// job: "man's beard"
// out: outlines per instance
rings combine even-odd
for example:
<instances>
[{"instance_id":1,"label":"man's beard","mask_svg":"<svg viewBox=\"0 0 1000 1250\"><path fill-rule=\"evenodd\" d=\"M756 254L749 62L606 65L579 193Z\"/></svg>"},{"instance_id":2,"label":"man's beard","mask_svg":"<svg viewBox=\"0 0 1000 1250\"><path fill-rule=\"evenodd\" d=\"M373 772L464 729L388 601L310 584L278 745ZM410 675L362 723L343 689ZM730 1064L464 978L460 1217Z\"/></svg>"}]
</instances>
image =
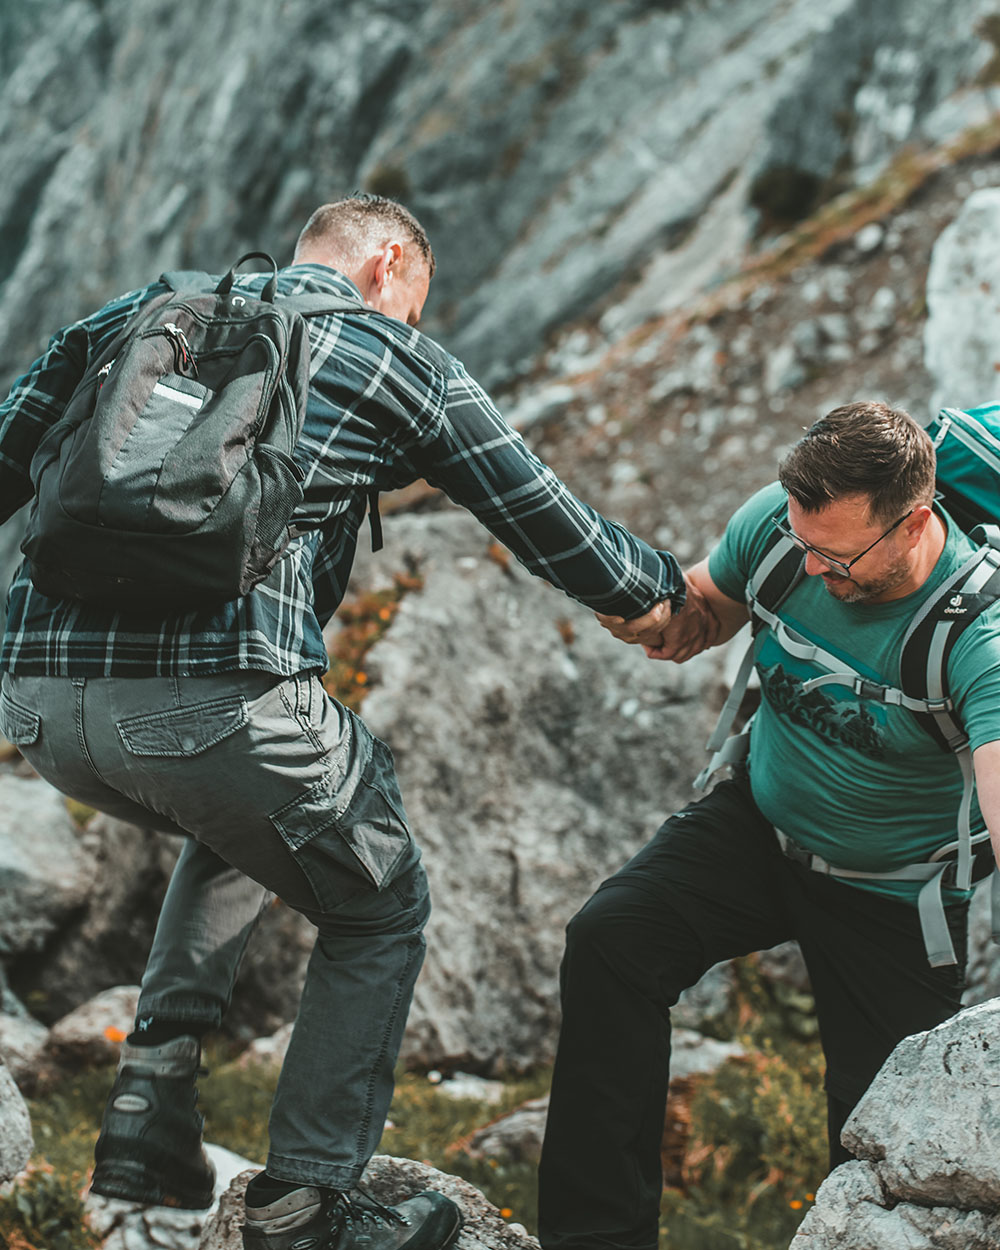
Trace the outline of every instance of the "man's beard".
<instances>
[{"instance_id":1,"label":"man's beard","mask_svg":"<svg viewBox=\"0 0 1000 1250\"><path fill-rule=\"evenodd\" d=\"M871 602L904 585L911 573L910 565L904 557L885 570L879 577L863 581L850 577L840 577L833 574L821 575L826 589L831 596L844 603L858 603Z\"/></svg>"}]
</instances>

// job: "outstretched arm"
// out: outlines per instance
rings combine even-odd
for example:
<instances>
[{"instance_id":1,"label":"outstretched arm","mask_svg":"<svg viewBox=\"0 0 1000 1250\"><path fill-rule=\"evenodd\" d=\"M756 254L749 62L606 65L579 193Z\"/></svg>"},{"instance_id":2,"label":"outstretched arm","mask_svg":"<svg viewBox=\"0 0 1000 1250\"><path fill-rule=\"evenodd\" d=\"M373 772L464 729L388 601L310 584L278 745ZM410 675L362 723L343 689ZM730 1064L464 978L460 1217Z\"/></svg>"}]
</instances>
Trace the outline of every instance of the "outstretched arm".
<instances>
[{"instance_id":1,"label":"outstretched arm","mask_svg":"<svg viewBox=\"0 0 1000 1250\"><path fill-rule=\"evenodd\" d=\"M746 605L727 597L717 587L709 575L707 558L685 573L687 596L685 605L661 624L658 637L651 637L656 631L659 622L645 618L635 621L624 621L619 617L598 615L599 622L616 637L627 642L641 642L650 658L683 662L711 646L728 641L749 618ZM645 625L641 637L638 628Z\"/></svg>"}]
</instances>

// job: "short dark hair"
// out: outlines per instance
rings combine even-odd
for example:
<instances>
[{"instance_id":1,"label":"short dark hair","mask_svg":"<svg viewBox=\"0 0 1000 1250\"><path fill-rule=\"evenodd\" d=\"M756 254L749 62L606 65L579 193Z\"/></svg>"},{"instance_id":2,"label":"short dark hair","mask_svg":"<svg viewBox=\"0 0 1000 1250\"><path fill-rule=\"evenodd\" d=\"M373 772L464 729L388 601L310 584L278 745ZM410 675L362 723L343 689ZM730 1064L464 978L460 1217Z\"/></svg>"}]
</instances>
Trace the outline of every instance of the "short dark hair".
<instances>
[{"instance_id":1,"label":"short dark hair","mask_svg":"<svg viewBox=\"0 0 1000 1250\"><path fill-rule=\"evenodd\" d=\"M364 192L356 192L349 197L323 205L314 211L299 236L297 247L309 244L333 244L350 252L379 246L386 234L399 233L414 243L426 264L431 277L435 273L436 263L427 234L415 216L400 203L387 197Z\"/></svg>"},{"instance_id":2,"label":"short dark hair","mask_svg":"<svg viewBox=\"0 0 1000 1250\"><path fill-rule=\"evenodd\" d=\"M816 512L833 501L847 496L866 495L869 501L869 514L873 522L887 523L906 513L911 508L934 501L936 454L928 434L904 411L876 401L862 401L836 408L813 425L780 463L779 478L788 495L807 512Z\"/></svg>"}]
</instances>

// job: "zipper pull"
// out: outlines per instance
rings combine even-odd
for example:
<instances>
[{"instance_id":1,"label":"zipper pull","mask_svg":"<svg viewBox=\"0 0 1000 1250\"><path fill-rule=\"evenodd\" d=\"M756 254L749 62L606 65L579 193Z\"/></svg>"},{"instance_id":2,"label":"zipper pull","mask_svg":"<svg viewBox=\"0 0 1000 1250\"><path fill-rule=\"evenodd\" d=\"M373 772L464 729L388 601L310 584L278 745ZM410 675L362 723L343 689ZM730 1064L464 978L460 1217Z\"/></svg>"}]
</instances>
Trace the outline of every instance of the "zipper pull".
<instances>
[{"instance_id":1,"label":"zipper pull","mask_svg":"<svg viewBox=\"0 0 1000 1250\"><path fill-rule=\"evenodd\" d=\"M184 332L175 323L164 323L163 329L173 343L175 354L175 361L178 373L183 373L185 369L189 370L191 376L196 377L198 371L194 355Z\"/></svg>"}]
</instances>

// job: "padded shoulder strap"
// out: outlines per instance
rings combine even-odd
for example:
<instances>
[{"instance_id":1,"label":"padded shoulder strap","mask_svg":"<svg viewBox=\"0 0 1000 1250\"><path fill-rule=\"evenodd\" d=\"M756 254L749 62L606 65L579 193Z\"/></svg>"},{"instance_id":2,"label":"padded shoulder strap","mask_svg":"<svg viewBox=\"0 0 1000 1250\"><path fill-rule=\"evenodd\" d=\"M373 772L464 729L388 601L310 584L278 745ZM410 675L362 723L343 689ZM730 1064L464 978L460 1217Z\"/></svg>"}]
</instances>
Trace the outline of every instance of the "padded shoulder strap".
<instances>
[{"instance_id":1,"label":"padded shoulder strap","mask_svg":"<svg viewBox=\"0 0 1000 1250\"><path fill-rule=\"evenodd\" d=\"M984 526L973 533L987 541L941 587L936 595L924 605L911 622L903 641L900 662L900 685L910 694L928 699L950 702L947 673L948 659L963 631L987 608L1000 598L1000 529L996 526ZM917 714L918 722L943 749L957 752L967 743L967 735L958 717L950 707L936 711Z\"/></svg>"},{"instance_id":2,"label":"padded shoulder strap","mask_svg":"<svg viewBox=\"0 0 1000 1250\"><path fill-rule=\"evenodd\" d=\"M174 270L165 272L160 275L160 280L168 285L174 292L187 291L197 291L202 294L214 290L219 279L203 271L189 270Z\"/></svg>"},{"instance_id":3,"label":"padded shoulder strap","mask_svg":"<svg viewBox=\"0 0 1000 1250\"><path fill-rule=\"evenodd\" d=\"M369 314L377 311L358 299L334 294L308 293L284 296L279 294L280 302L293 307L295 311L306 317L342 312Z\"/></svg>"},{"instance_id":4,"label":"padded shoulder strap","mask_svg":"<svg viewBox=\"0 0 1000 1250\"><path fill-rule=\"evenodd\" d=\"M776 539L751 574L746 587L746 600L751 613L752 627L755 633L764 620L755 610L759 605L769 613L773 613L804 575L805 554L789 539L775 531Z\"/></svg>"}]
</instances>

